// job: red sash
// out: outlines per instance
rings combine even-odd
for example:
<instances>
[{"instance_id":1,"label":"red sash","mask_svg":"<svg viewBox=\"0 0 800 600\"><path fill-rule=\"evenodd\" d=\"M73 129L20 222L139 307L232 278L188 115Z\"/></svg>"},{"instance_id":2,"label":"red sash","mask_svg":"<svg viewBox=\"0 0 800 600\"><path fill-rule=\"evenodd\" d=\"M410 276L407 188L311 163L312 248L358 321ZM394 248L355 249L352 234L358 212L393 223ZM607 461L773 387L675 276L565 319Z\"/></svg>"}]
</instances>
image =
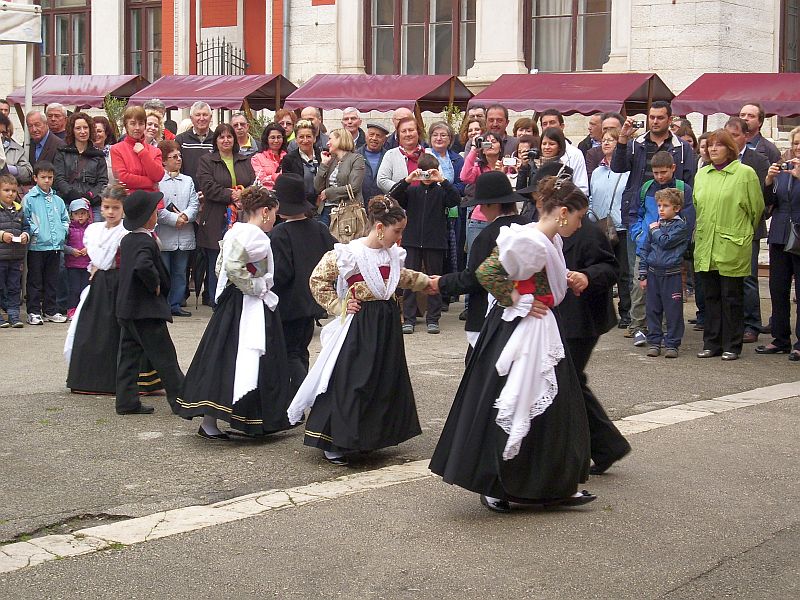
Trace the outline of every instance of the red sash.
<instances>
[{"instance_id":1,"label":"red sash","mask_svg":"<svg viewBox=\"0 0 800 600\"><path fill-rule=\"evenodd\" d=\"M355 283L364 281L363 277L360 273L356 273L347 279L348 287L352 287ZM390 268L388 265L379 267L380 273L384 280L388 279L390 275Z\"/></svg>"}]
</instances>

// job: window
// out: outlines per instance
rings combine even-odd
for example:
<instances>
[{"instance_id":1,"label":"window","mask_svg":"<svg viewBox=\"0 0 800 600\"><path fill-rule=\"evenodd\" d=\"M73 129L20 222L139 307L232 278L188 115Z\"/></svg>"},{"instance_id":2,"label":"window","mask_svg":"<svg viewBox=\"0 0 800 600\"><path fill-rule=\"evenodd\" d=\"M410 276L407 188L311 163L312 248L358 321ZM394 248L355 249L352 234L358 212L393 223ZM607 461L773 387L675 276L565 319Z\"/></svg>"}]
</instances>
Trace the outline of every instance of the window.
<instances>
[{"instance_id":1,"label":"window","mask_svg":"<svg viewBox=\"0 0 800 600\"><path fill-rule=\"evenodd\" d=\"M611 0L527 0L525 4L525 24L523 32L525 43L526 66L546 72L597 71L609 59L610 49Z\"/></svg>"},{"instance_id":2,"label":"window","mask_svg":"<svg viewBox=\"0 0 800 600\"><path fill-rule=\"evenodd\" d=\"M90 73L90 0L41 0L42 14L42 43L40 47L40 55L35 68L37 76L48 74L67 75L77 75Z\"/></svg>"},{"instance_id":3,"label":"window","mask_svg":"<svg viewBox=\"0 0 800 600\"><path fill-rule=\"evenodd\" d=\"M367 31L365 38L365 54L368 72L375 74L463 74L473 66L475 58L475 26L476 0L367 0L365 4Z\"/></svg>"},{"instance_id":4,"label":"window","mask_svg":"<svg viewBox=\"0 0 800 600\"><path fill-rule=\"evenodd\" d=\"M800 0L783 0L781 14L780 72L786 72L795 73L800 72L800 48L797 41L800 36ZM789 131L800 124L800 117L778 117L778 127L780 131Z\"/></svg>"},{"instance_id":5,"label":"window","mask_svg":"<svg viewBox=\"0 0 800 600\"><path fill-rule=\"evenodd\" d=\"M161 76L161 34L162 30L161 25L162 9L160 0L126 0L126 72L132 74L140 74L150 81L154 81Z\"/></svg>"}]
</instances>

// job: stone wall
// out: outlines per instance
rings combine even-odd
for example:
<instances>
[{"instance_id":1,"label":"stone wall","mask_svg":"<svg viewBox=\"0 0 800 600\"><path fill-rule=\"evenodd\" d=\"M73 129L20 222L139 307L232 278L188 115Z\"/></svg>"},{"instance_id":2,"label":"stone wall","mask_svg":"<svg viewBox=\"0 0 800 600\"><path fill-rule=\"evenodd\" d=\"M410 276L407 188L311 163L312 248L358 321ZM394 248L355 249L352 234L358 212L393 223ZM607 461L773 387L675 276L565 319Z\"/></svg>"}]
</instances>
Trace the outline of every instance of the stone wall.
<instances>
[{"instance_id":1,"label":"stone wall","mask_svg":"<svg viewBox=\"0 0 800 600\"><path fill-rule=\"evenodd\" d=\"M337 54L336 11L335 5L312 6L312 0L292 0L289 19L290 28L289 35L289 79L299 86L317 73L337 73Z\"/></svg>"}]
</instances>

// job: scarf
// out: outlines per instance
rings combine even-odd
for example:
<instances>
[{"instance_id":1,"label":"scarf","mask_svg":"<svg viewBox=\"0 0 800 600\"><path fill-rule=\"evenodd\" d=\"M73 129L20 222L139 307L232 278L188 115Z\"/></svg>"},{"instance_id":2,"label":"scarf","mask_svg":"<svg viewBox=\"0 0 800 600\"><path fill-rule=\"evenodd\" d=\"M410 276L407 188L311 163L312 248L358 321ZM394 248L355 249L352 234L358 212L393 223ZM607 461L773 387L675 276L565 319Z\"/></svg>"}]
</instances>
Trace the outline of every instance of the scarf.
<instances>
[{"instance_id":1,"label":"scarf","mask_svg":"<svg viewBox=\"0 0 800 600\"><path fill-rule=\"evenodd\" d=\"M424 153L424 148L419 144L415 149L410 152L408 152L400 146L398 147L402 155L405 157L407 166L407 173L411 173L418 168L418 163L420 156ZM410 185L420 185L417 180Z\"/></svg>"}]
</instances>

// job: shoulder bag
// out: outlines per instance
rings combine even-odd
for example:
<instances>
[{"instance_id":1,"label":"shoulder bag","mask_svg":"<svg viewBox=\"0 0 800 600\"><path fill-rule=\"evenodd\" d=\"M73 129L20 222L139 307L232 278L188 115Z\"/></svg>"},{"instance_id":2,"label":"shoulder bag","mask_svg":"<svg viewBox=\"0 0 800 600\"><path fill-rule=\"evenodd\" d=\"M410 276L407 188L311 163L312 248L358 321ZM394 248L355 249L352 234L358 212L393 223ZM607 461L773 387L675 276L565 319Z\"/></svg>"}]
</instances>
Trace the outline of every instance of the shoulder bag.
<instances>
[{"instance_id":1,"label":"shoulder bag","mask_svg":"<svg viewBox=\"0 0 800 600\"><path fill-rule=\"evenodd\" d=\"M351 184L346 184L346 188L348 196L348 201L342 200L339 205L334 207L331 212L329 229L332 235L341 243L348 243L353 240L365 236L367 229L367 217L366 212L361 203L356 200Z\"/></svg>"}]
</instances>

